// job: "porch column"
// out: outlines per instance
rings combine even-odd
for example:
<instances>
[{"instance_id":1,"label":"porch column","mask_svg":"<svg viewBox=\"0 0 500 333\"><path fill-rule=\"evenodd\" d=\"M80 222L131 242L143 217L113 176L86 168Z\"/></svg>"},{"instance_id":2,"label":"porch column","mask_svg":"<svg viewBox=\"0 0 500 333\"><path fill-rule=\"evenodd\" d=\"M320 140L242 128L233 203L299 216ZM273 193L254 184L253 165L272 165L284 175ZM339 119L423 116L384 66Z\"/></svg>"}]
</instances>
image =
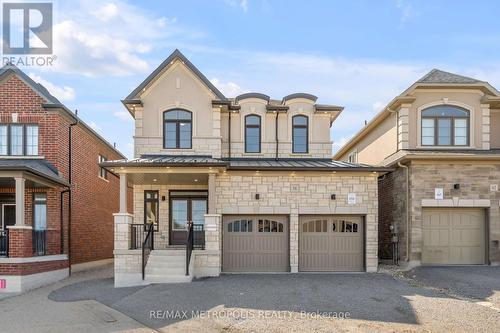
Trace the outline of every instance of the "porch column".
<instances>
[{"instance_id":1,"label":"porch column","mask_svg":"<svg viewBox=\"0 0 500 333\"><path fill-rule=\"evenodd\" d=\"M120 190L119 213L127 213L127 174L121 173L120 176Z\"/></svg>"},{"instance_id":2,"label":"porch column","mask_svg":"<svg viewBox=\"0 0 500 333\"><path fill-rule=\"evenodd\" d=\"M215 189L216 188L215 181L216 174L212 173L211 172L208 176L208 214L215 214L215 200L216 196Z\"/></svg>"},{"instance_id":3,"label":"porch column","mask_svg":"<svg viewBox=\"0 0 500 333\"><path fill-rule=\"evenodd\" d=\"M25 226L25 178L21 177L15 177L15 214L16 212L15 221L15 226Z\"/></svg>"}]
</instances>

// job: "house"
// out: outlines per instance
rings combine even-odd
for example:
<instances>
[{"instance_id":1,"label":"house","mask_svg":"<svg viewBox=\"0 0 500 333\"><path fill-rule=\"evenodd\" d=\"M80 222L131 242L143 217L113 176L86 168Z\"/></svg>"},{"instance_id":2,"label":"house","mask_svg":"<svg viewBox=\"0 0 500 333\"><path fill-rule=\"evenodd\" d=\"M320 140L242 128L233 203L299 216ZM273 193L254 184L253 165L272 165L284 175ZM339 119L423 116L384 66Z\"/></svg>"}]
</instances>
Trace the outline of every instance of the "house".
<instances>
[{"instance_id":1,"label":"house","mask_svg":"<svg viewBox=\"0 0 500 333\"><path fill-rule=\"evenodd\" d=\"M113 220L111 213L118 209L119 178L97 165L102 161L125 157L53 96L41 85L13 65L7 65L0 69L0 292L19 292L58 280L68 276L70 266L112 258L113 244Z\"/></svg>"},{"instance_id":2,"label":"house","mask_svg":"<svg viewBox=\"0 0 500 333\"><path fill-rule=\"evenodd\" d=\"M499 205L500 193L498 189L500 177L500 92L486 82L434 69L394 99L344 146L335 154L334 159L364 163L393 168L393 172L379 177L379 250L381 258L401 258L403 265L482 264L495 264L500 262L500 226Z\"/></svg>"},{"instance_id":3,"label":"house","mask_svg":"<svg viewBox=\"0 0 500 333\"><path fill-rule=\"evenodd\" d=\"M134 159L107 161L100 165L120 176L120 210L115 215L115 287L155 282L186 282L194 277L217 276L222 272L377 271L377 178L390 169L335 161L331 160L330 126L344 108L338 106L317 104L315 95L297 93L275 100L261 93L247 93L229 99L225 96L177 49L134 90L122 102L135 120ZM133 187L133 207L127 206L126 191L128 186Z\"/></svg>"}]
</instances>

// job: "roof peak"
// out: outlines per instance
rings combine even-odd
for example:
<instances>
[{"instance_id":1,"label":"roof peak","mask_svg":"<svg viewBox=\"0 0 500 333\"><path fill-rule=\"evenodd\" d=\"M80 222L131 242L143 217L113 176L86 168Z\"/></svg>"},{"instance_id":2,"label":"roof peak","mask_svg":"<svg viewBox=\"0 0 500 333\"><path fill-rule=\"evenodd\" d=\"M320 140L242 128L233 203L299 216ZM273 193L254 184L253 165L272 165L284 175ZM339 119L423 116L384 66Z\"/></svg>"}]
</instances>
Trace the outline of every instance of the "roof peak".
<instances>
[{"instance_id":1,"label":"roof peak","mask_svg":"<svg viewBox=\"0 0 500 333\"><path fill-rule=\"evenodd\" d=\"M460 84L467 84L484 82L470 77L456 74L435 68L418 80L417 83L439 83Z\"/></svg>"}]
</instances>

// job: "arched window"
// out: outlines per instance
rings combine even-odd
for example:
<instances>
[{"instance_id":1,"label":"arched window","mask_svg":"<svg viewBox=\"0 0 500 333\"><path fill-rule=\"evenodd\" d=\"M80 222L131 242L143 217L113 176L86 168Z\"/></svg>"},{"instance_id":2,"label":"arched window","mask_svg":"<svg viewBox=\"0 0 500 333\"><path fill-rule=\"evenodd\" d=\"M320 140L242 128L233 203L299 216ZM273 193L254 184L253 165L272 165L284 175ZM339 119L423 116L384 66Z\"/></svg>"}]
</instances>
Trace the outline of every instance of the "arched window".
<instances>
[{"instance_id":1,"label":"arched window","mask_svg":"<svg viewBox=\"0 0 500 333\"><path fill-rule=\"evenodd\" d=\"M292 136L292 153L308 153L308 117L301 115L297 115L292 117L292 129L293 127Z\"/></svg>"},{"instance_id":2,"label":"arched window","mask_svg":"<svg viewBox=\"0 0 500 333\"><path fill-rule=\"evenodd\" d=\"M173 110L165 111L163 115L164 125L163 137L164 141L164 148L173 149L190 149L192 146L192 113L184 110L177 109Z\"/></svg>"},{"instance_id":3,"label":"arched window","mask_svg":"<svg viewBox=\"0 0 500 333\"><path fill-rule=\"evenodd\" d=\"M261 153L261 120L260 116L256 115L247 115L245 118L245 153Z\"/></svg>"},{"instance_id":4,"label":"arched window","mask_svg":"<svg viewBox=\"0 0 500 333\"><path fill-rule=\"evenodd\" d=\"M459 107L447 105L440 105L424 109L421 114L421 142L422 146L468 146L470 141L469 134L470 115L469 111Z\"/></svg>"}]
</instances>

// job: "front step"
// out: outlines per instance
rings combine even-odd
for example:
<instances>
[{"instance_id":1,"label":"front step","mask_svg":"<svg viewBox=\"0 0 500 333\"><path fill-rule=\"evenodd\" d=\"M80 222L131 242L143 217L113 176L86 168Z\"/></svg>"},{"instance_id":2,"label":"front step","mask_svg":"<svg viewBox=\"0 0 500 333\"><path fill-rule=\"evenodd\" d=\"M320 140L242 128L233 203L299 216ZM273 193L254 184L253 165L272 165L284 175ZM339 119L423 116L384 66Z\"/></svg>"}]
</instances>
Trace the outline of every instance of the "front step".
<instances>
[{"instance_id":1,"label":"front step","mask_svg":"<svg viewBox=\"0 0 500 333\"><path fill-rule=\"evenodd\" d=\"M145 280L148 283L179 283L190 282L192 279L191 271L189 276L185 276L186 268L186 253L185 249L174 249L170 248L165 250L155 250L151 251L146 267Z\"/></svg>"}]
</instances>

